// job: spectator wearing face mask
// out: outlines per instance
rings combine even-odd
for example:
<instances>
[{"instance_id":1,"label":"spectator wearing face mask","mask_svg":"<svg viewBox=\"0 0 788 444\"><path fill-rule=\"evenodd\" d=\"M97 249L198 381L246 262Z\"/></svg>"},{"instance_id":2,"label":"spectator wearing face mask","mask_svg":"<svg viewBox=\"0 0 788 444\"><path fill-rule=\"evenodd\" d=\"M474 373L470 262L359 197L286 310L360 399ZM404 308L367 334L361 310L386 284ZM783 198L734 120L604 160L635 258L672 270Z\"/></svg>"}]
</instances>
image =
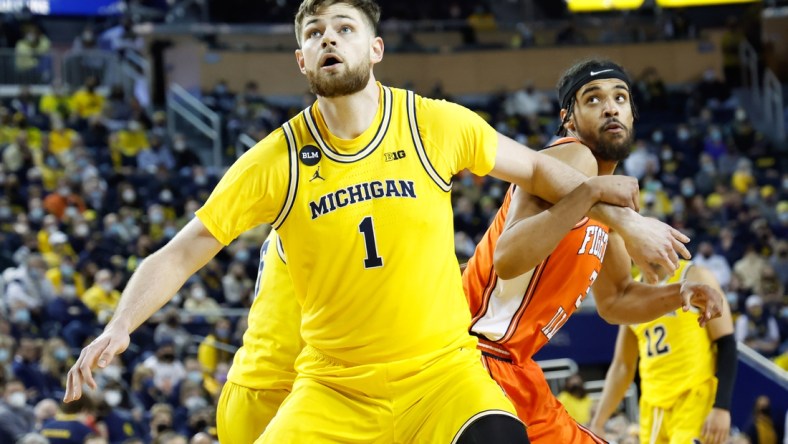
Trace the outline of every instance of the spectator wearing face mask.
<instances>
[{"instance_id":1,"label":"spectator wearing face mask","mask_svg":"<svg viewBox=\"0 0 788 444\"><path fill-rule=\"evenodd\" d=\"M40 364L38 339L31 337L22 337L19 342L19 346L12 365L14 374L26 387L29 398L34 402L36 402L48 396L47 389L46 379L41 369Z\"/></svg>"},{"instance_id":2,"label":"spectator wearing face mask","mask_svg":"<svg viewBox=\"0 0 788 444\"><path fill-rule=\"evenodd\" d=\"M27 404L27 398L24 385L20 380L10 379L5 383L3 396L0 400L0 442L7 443L14 443L25 435L34 431L36 420L33 408Z\"/></svg>"},{"instance_id":3,"label":"spectator wearing face mask","mask_svg":"<svg viewBox=\"0 0 788 444\"><path fill-rule=\"evenodd\" d=\"M184 301L184 308L189 314L193 316L193 322L206 322L210 324L214 323L221 317L221 309L218 303L213 299L209 297L205 287L201 282L195 282L190 286L188 298Z\"/></svg>"},{"instance_id":4,"label":"spectator wearing face mask","mask_svg":"<svg viewBox=\"0 0 788 444\"><path fill-rule=\"evenodd\" d=\"M209 401L208 394L199 383L186 380L180 386L179 396L177 402L177 406L174 410L173 423L174 429L187 433L190 419L196 412L209 406ZM189 437L194 433L188 433Z\"/></svg>"},{"instance_id":5,"label":"spectator wearing face mask","mask_svg":"<svg viewBox=\"0 0 788 444\"><path fill-rule=\"evenodd\" d=\"M148 436L147 442L161 442L161 439L166 438L167 434L173 433L173 409L169 404L159 403L152 406L150 410L150 420L148 424Z\"/></svg>"},{"instance_id":6,"label":"spectator wearing face mask","mask_svg":"<svg viewBox=\"0 0 788 444\"><path fill-rule=\"evenodd\" d=\"M110 148L112 153L113 163L117 171L120 169L132 170L137 167L137 156L141 151L150 147L150 142L147 135L146 130L141 121L137 119L131 119L125 128L110 136Z\"/></svg>"},{"instance_id":7,"label":"spectator wearing face mask","mask_svg":"<svg viewBox=\"0 0 788 444\"><path fill-rule=\"evenodd\" d=\"M567 379L564 389L556 398L563 404L567 411L579 424L588 425L591 418L592 399L588 395L584 387L584 382L582 378L579 374L574 374Z\"/></svg>"},{"instance_id":8,"label":"spectator wearing face mask","mask_svg":"<svg viewBox=\"0 0 788 444\"><path fill-rule=\"evenodd\" d=\"M773 315L764 310L764 303L762 298L758 295L750 295L745 302L746 312L737 318L735 326L735 336L737 341L742 342L765 356L769 357L773 356L776 351L780 341L779 331L777 321Z\"/></svg>"},{"instance_id":9,"label":"spectator wearing face mask","mask_svg":"<svg viewBox=\"0 0 788 444\"><path fill-rule=\"evenodd\" d=\"M4 271L3 278L6 283L5 287L4 302L14 312L11 318L13 322L28 325L33 317L37 316L44 303L52 299L54 292L52 286L45 277L46 264L41 255L37 254L32 254L27 257L22 266Z\"/></svg>"},{"instance_id":10,"label":"spectator wearing face mask","mask_svg":"<svg viewBox=\"0 0 788 444\"><path fill-rule=\"evenodd\" d=\"M75 269L74 258L70 256L66 256L61 259L60 265L51 268L47 271L45 276L52 285L56 296L62 295L67 292L69 296L74 295L81 297L85 291L85 282L82 273Z\"/></svg>"},{"instance_id":11,"label":"spectator wearing face mask","mask_svg":"<svg viewBox=\"0 0 788 444\"><path fill-rule=\"evenodd\" d=\"M120 298L120 292L116 290L111 270L103 269L96 272L94 285L85 291L82 300L87 307L94 312L100 324L104 325L110 320Z\"/></svg>"},{"instance_id":12,"label":"spectator wearing face mask","mask_svg":"<svg viewBox=\"0 0 788 444\"><path fill-rule=\"evenodd\" d=\"M697 255L693 259L696 264L708 268L713 274L723 289L726 289L730 283L731 279L731 268L724 256L717 254L714 250L714 246L709 241L704 241L698 246Z\"/></svg>"},{"instance_id":13,"label":"spectator wearing face mask","mask_svg":"<svg viewBox=\"0 0 788 444\"><path fill-rule=\"evenodd\" d=\"M71 100L72 111L81 119L87 120L93 117L98 117L101 113L104 107L105 99L102 95L98 94L96 90L99 84L98 79L94 76L88 76L85 80L82 88L77 91L72 95Z\"/></svg>"},{"instance_id":14,"label":"spectator wearing face mask","mask_svg":"<svg viewBox=\"0 0 788 444\"><path fill-rule=\"evenodd\" d=\"M225 318L221 318L216 322L212 331L200 344L198 350L198 358L204 369L208 372L213 373L216 369L219 363L230 363L232 359L234 348L231 343L231 337L232 331L230 321Z\"/></svg>"},{"instance_id":15,"label":"spectator wearing face mask","mask_svg":"<svg viewBox=\"0 0 788 444\"><path fill-rule=\"evenodd\" d=\"M15 340L11 335L0 334L0 381L6 381L12 379L13 375L13 370L11 364L12 359L14 355L14 351L16 344Z\"/></svg>"},{"instance_id":16,"label":"spectator wearing face mask","mask_svg":"<svg viewBox=\"0 0 788 444\"><path fill-rule=\"evenodd\" d=\"M63 340L57 337L53 337L46 341L42 351L42 355L40 367L45 379L47 397L59 399L64 395L65 379L69 369L73 364L75 360L71 355L69 348Z\"/></svg>"},{"instance_id":17,"label":"spectator wearing face mask","mask_svg":"<svg viewBox=\"0 0 788 444\"><path fill-rule=\"evenodd\" d=\"M249 303L250 295L254 287L254 282L248 276L246 272L246 266L244 262L238 261L234 261L229 265L227 274L222 279L222 285L224 297L226 304L231 307L241 307Z\"/></svg>"},{"instance_id":18,"label":"spectator wearing face mask","mask_svg":"<svg viewBox=\"0 0 788 444\"><path fill-rule=\"evenodd\" d=\"M164 321L159 323L154 332L154 342L159 343L166 339L170 339L174 342L177 355L182 355L192 340L191 334L182 326L179 313L177 308L172 307L167 309L164 315Z\"/></svg>"},{"instance_id":19,"label":"spectator wearing face mask","mask_svg":"<svg viewBox=\"0 0 788 444\"><path fill-rule=\"evenodd\" d=\"M105 384L103 391L103 400L99 402L97 412L98 422L104 425L107 433L107 439L110 444L120 444L131 438L141 438L143 435L141 424L132 411L133 407L130 398L120 382L114 381L110 381Z\"/></svg>"},{"instance_id":20,"label":"spectator wearing face mask","mask_svg":"<svg viewBox=\"0 0 788 444\"><path fill-rule=\"evenodd\" d=\"M173 157L175 166L175 170L182 172L186 171L190 171L193 167L201 165L201 161L195 152L189 148L187 139L183 134L177 133L173 139Z\"/></svg>"},{"instance_id":21,"label":"spectator wearing face mask","mask_svg":"<svg viewBox=\"0 0 788 444\"><path fill-rule=\"evenodd\" d=\"M78 287L72 284L61 282L62 290L46 305L44 313L44 329L54 333L63 338L69 347L78 348L82 346L87 338L94 333L96 326L95 315L82 301L78 295Z\"/></svg>"},{"instance_id":22,"label":"spectator wearing face mask","mask_svg":"<svg viewBox=\"0 0 788 444\"><path fill-rule=\"evenodd\" d=\"M167 397L171 396L176 385L186 377L186 370L182 363L176 359L174 343L171 339L167 338L158 343L156 353L147 358L142 364L153 371L153 383L156 388Z\"/></svg>"}]
</instances>

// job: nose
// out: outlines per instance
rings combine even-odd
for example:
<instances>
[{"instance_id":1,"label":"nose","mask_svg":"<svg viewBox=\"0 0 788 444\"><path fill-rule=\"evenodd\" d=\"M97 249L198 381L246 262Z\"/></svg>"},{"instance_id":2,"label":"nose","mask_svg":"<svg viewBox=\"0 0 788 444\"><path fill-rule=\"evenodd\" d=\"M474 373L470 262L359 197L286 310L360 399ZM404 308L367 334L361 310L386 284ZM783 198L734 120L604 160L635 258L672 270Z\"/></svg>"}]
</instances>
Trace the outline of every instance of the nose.
<instances>
[{"instance_id":1,"label":"nose","mask_svg":"<svg viewBox=\"0 0 788 444\"><path fill-rule=\"evenodd\" d=\"M605 101L605 105L603 111L605 117L614 117L619 115L619 104L612 98Z\"/></svg>"},{"instance_id":2,"label":"nose","mask_svg":"<svg viewBox=\"0 0 788 444\"><path fill-rule=\"evenodd\" d=\"M327 28L324 32L321 45L324 49L325 48L330 45L332 46L336 46L336 33L332 30Z\"/></svg>"}]
</instances>

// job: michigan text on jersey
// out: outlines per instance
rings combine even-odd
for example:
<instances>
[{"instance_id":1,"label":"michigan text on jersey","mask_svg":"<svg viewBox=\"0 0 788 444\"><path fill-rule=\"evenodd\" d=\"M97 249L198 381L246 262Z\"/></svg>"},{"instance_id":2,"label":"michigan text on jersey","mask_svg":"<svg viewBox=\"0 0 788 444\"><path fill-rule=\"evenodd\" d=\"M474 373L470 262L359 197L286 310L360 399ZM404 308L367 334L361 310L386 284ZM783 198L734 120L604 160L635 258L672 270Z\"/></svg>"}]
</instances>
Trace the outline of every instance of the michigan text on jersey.
<instances>
[{"instance_id":1,"label":"michigan text on jersey","mask_svg":"<svg viewBox=\"0 0 788 444\"><path fill-rule=\"evenodd\" d=\"M388 197L416 198L415 186L413 181L407 180L398 180L388 179L383 181L375 181L352 185L324 195L319 200L319 202L312 201L309 203L311 211L311 218L313 220L323 215L334 211L338 208L372 199Z\"/></svg>"}]
</instances>

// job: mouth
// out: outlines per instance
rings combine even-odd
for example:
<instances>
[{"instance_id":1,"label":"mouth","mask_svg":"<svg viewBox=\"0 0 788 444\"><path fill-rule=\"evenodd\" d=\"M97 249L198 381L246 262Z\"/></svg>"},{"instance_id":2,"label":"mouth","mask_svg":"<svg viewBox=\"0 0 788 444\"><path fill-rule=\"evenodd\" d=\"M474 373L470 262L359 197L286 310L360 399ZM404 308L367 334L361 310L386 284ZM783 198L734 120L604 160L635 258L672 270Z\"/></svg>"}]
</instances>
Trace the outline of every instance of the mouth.
<instances>
[{"instance_id":1,"label":"mouth","mask_svg":"<svg viewBox=\"0 0 788 444\"><path fill-rule=\"evenodd\" d=\"M341 58L335 54L329 53L322 56L319 67L324 68L330 68L342 64L343 62Z\"/></svg>"},{"instance_id":2,"label":"mouth","mask_svg":"<svg viewBox=\"0 0 788 444\"><path fill-rule=\"evenodd\" d=\"M617 133L621 133L625 131L625 130L624 126L616 122L610 122L602 127L602 131L604 132Z\"/></svg>"}]
</instances>

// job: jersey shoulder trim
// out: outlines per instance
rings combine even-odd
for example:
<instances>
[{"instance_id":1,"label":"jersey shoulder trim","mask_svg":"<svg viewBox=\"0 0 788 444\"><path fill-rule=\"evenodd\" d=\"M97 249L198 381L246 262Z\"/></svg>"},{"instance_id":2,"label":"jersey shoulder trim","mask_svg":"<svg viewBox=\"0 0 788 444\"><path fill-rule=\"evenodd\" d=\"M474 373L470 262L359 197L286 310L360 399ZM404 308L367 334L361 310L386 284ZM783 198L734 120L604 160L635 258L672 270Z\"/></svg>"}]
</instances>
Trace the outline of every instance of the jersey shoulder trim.
<instances>
[{"instance_id":1,"label":"jersey shoulder trim","mask_svg":"<svg viewBox=\"0 0 788 444\"><path fill-rule=\"evenodd\" d=\"M443 179L432 164L427 156L421 136L418 129L418 123L416 113L416 95L411 91L407 91L407 101L408 121L412 138L420 161L428 176L437 184L439 188L445 192L450 192L452 188L452 183Z\"/></svg>"},{"instance_id":2,"label":"jersey shoulder trim","mask_svg":"<svg viewBox=\"0 0 788 444\"><path fill-rule=\"evenodd\" d=\"M284 222L293 206L298 185L299 172L297 151L295 137L291 124L292 120L287 122L282 126L287 144L289 161L290 173L288 179L288 189L286 198L282 208L272 224L273 229L278 229Z\"/></svg>"}]
</instances>

